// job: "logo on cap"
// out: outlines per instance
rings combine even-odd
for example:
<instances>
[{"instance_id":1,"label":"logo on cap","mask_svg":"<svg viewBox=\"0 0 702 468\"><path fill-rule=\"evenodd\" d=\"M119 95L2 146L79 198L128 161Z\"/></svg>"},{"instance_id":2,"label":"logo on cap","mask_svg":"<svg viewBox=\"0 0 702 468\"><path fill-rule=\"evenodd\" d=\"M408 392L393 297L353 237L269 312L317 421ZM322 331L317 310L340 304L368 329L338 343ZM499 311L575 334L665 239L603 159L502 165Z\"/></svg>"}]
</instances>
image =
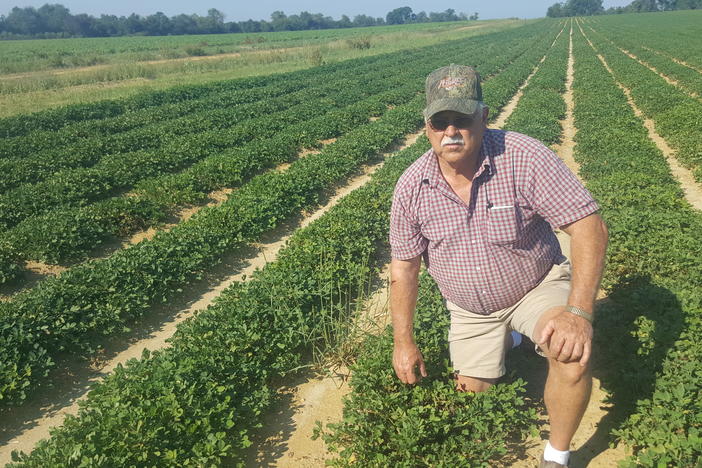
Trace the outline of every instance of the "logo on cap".
<instances>
[{"instance_id":1,"label":"logo on cap","mask_svg":"<svg viewBox=\"0 0 702 468\"><path fill-rule=\"evenodd\" d=\"M458 87L463 87L467 81L466 78L452 78L448 77L443 79L438 82L438 88L445 89L449 91L454 89Z\"/></svg>"}]
</instances>

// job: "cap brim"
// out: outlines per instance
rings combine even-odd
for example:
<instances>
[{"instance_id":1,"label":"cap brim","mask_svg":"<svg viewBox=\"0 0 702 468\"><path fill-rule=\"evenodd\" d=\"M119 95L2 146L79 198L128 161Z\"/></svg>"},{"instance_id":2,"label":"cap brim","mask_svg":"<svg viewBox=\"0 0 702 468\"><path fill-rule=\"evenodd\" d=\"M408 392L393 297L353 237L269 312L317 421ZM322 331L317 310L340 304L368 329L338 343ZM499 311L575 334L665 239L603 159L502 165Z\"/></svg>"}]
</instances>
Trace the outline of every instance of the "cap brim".
<instances>
[{"instance_id":1,"label":"cap brim","mask_svg":"<svg viewBox=\"0 0 702 468\"><path fill-rule=\"evenodd\" d=\"M443 99L439 99L434 101L428 106L423 111L425 119L429 119L436 113L444 111L453 111L469 115L475 114L480 109L480 101L461 98L445 98Z\"/></svg>"}]
</instances>

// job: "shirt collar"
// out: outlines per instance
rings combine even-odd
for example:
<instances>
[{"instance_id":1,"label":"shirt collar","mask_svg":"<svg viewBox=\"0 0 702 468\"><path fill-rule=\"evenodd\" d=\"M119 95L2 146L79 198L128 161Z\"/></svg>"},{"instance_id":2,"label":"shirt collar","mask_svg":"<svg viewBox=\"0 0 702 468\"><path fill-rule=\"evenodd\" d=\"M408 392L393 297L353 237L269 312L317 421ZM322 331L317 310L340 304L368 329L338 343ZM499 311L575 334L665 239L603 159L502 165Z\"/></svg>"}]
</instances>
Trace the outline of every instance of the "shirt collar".
<instances>
[{"instance_id":1,"label":"shirt collar","mask_svg":"<svg viewBox=\"0 0 702 468\"><path fill-rule=\"evenodd\" d=\"M487 128L484 134L479 153L479 166L474 178L480 177L483 173L494 174L494 161L493 163L494 150L489 133ZM438 157L432 149L430 153L424 169L422 180L423 183L435 188L441 183L446 183L440 171L438 161Z\"/></svg>"}]
</instances>

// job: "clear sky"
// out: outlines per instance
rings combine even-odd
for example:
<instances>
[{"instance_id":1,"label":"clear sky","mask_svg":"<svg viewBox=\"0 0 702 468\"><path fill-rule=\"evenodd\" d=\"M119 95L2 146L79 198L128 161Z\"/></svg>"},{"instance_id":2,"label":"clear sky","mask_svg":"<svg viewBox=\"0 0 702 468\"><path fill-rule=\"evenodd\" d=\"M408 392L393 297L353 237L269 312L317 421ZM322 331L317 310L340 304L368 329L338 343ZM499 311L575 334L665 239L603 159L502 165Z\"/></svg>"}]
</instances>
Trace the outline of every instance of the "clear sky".
<instances>
[{"instance_id":1,"label":"clear sky","mask_svg":"<svg viewBox=\"0 0 702 468\"><path fill-rule=\"evenodd\" d=\"M344 13L350 17L361 14L384 18L387 12L397 7L410 6L414 12L425 11L444 11L450 7L457 12L479 13L479 19L489 19L515 17L524 18L545 17L546 9L557 0L498 0L459 2L442 1L366 0L356 0L352 2L331 2L327 0L297 0L293 1L273 0L203 0L197 2L181 0L123 0L119 1L73 0L0 0L0 14L6 15L15 6L23 7L30 6L39 7L46 3L58 3L68 7L73 14L87 13L97 17L101 14L128 15L133 12L142 15L148 15L160 11L171 17L180 13L205 15L209 8L215 8L226 14L226 21L235 21L269 19L273 11L280 10L289 15L305 11L327 15L337 19ZM603 0L604 8L628 5L632 0Z\"/></svg>"}]
</instances>

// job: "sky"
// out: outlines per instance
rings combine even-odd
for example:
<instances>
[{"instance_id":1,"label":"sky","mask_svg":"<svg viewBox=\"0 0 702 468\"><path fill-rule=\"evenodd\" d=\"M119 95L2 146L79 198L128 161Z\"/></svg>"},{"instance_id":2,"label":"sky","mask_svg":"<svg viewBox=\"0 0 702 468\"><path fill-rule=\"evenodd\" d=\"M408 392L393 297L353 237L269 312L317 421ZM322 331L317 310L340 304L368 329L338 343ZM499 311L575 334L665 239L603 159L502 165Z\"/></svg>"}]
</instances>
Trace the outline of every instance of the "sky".
<instances>
[{"instance_id":1,"label":"sky","mask_svg":"<svg viewBox=\"0 0 702 468\"><path fill-rule=\"evenodd\" d=\"M320 13L338 19L343 13L352 18L360 13L375 17L383 17L394 8L408 6L414 11L439 12L451 8L457 12L478 13L480 19L492 19L513 17L524 18L536 18L545 16L546 9L557 0L493 0L478 2L472 2L383 0L357 0L353 2L331 2L327 0L297 0L293 1L273 0L242 1L238 0L207 0L196 2L181 0L123 0L116 2L88 0L0 0L0 14L7 15L14 6L24 7L28 6L39 7L46 3L59 3L70 9L72 14L85 13L95 16L102 14L113 14L119 16L126 16L134 12L140 15L148 15L161 11L170 17L180 13L206 15L208 9L215 8L225 14L225 21L244 21L248 19L269 20L273 11L280 10L289 15L305 11ZM628 5L632 0L603 0L604 8Z\"/></svg>"}]
</instances>

